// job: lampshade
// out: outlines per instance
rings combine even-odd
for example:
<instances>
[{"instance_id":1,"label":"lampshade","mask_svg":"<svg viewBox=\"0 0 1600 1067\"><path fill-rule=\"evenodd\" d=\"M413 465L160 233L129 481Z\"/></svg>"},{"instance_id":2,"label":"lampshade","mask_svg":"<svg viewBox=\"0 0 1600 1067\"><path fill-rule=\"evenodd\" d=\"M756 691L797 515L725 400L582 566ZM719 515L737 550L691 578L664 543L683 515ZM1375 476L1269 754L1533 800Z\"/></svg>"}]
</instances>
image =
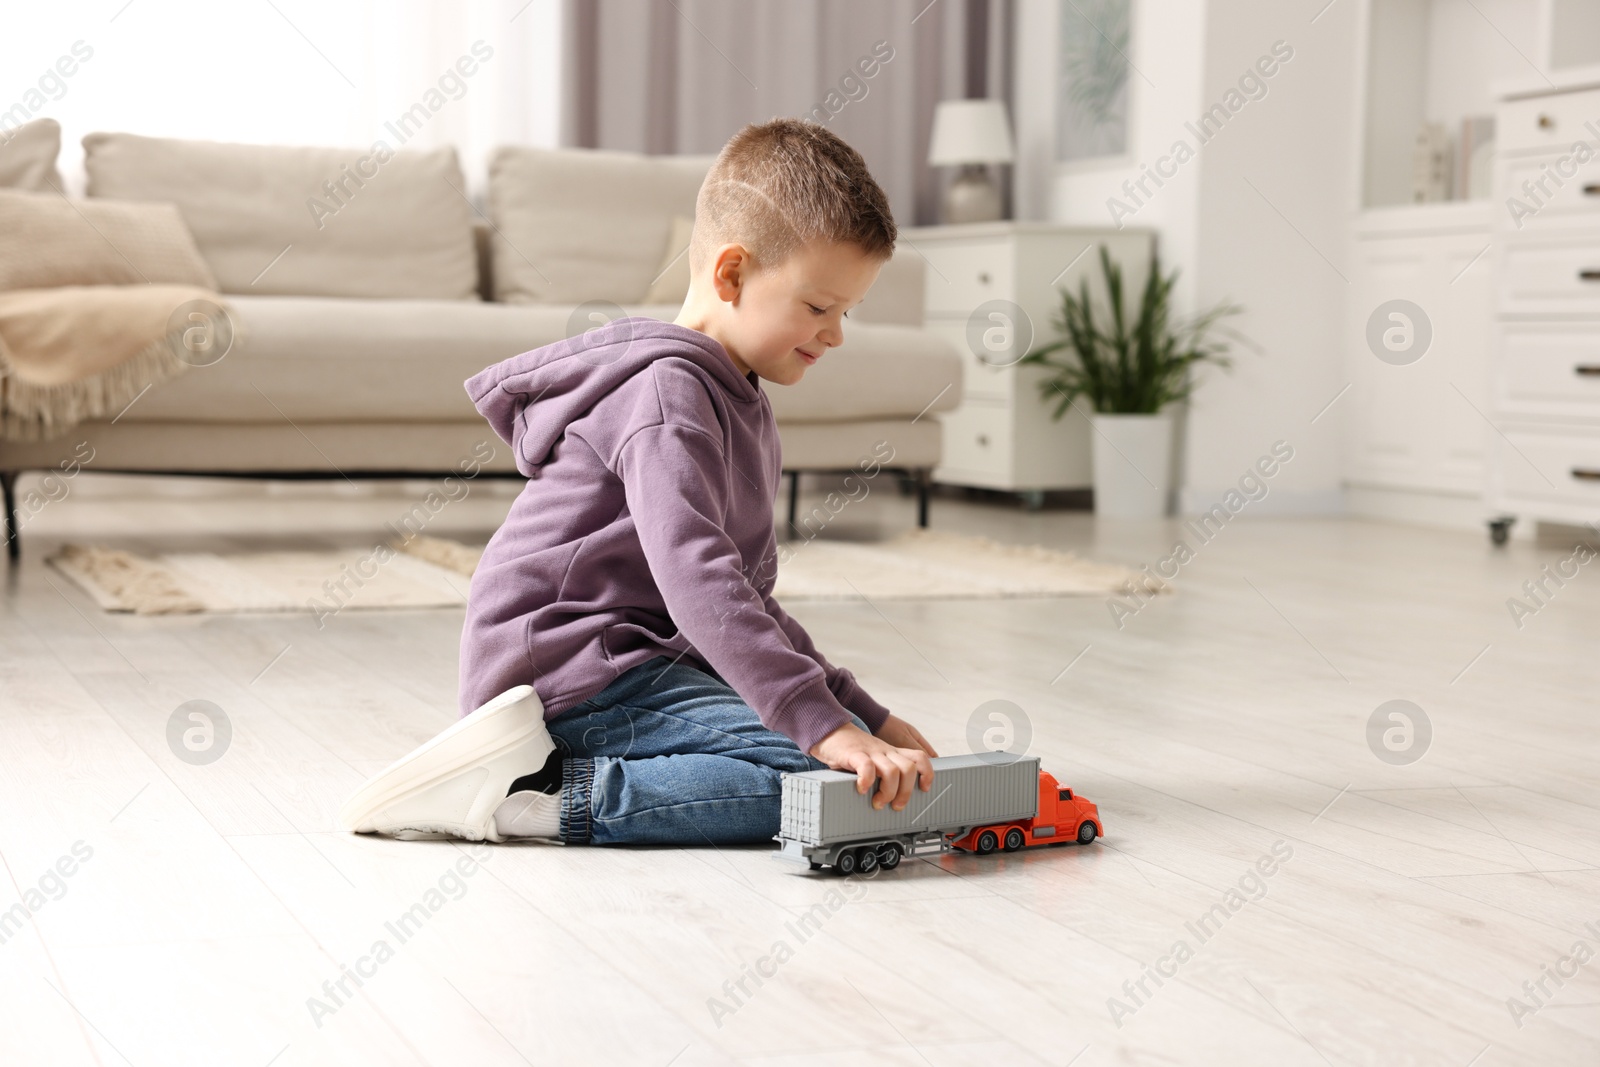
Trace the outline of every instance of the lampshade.
<instances>
[{"instance_id":1,"label":"lampshade","mask_svg":"<svg viewBox=\"0 0 1600 1067\"><path fill-rule=\"evenodd\" d=\"M935 166L971 163L1009 163L1014 159L1013 143L1004 101L992 99L961 99L938 102L935 112L928 163Z\"/></svg>"}]
</instances>

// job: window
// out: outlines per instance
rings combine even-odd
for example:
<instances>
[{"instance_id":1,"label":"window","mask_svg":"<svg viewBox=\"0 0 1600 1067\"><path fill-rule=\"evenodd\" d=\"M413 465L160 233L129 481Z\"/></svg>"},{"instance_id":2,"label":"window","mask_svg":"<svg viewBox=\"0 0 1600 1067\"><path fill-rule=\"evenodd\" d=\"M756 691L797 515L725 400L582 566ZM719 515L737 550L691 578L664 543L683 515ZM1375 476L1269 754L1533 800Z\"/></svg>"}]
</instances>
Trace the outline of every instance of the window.
<instances>
[{"instance_id":1,"label":"window","mask_svg":"<svg viewBox=\"0 0 1600 1067\"><path fill-rule=\"evenodd\" d=\"M1058 799L1062 801L1067 801L1073 799L1071 789L1063 789L1059 791Z\"/></svg>"}]
</instances>

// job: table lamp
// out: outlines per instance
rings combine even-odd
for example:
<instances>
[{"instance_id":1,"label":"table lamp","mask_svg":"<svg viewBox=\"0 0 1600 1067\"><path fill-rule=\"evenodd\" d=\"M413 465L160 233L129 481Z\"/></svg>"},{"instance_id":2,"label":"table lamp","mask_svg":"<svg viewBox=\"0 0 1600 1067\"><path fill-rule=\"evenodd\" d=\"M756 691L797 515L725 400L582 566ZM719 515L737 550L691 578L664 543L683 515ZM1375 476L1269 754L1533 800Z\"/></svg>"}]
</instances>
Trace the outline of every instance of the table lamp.
<instances>
[{"instance_id":1,"label":"table lamp","mask_svg":"<svg viewBox=\"0 0 1600 1067\"><path fill-rule=\"evenodd\" d=\"M991 163L1011 163L1014 158L1013 144L1004 101L993 99L943 100L936 105L928 163L934 166L960 165L962 169L946 190L942 211L946 224L992 221L1002 218L1000 191L985 165Z\"/></svg>"}]
</instances>

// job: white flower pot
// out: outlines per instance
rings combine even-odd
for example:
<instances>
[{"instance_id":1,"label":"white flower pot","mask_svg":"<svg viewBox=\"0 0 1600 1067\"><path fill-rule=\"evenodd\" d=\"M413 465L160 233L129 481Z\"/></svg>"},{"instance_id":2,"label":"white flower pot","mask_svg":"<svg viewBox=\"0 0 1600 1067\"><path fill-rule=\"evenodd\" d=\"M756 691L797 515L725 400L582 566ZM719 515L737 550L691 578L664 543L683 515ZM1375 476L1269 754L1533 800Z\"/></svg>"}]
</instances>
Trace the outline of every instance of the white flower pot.
<instances>
[{"instance_id":1,"label":"white flower pot","mask_svg":"<svg viewBox=\"0 0 1600 1067\"><path fill-rule=\"evenodd\" d=\"M1091 414L1094 509L1097 516L1124 518L1155 518L1166 515L1170 484L1172 425L1170 416L1163 414Z\"/></svg>"}]
</instances>

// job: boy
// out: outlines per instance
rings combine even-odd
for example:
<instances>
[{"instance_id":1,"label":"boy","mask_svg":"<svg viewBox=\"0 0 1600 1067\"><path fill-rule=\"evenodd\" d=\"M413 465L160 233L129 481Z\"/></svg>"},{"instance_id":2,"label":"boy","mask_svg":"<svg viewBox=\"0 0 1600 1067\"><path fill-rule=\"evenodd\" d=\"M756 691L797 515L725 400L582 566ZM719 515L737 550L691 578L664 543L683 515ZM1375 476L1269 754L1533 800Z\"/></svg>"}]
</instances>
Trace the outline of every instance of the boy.
<instances>
[{"instance_id":1,"label":"boy","mask_svg":"<svg viewBox=\"0 0 1600 1067\"><path fill-rule=\"evenodd\" d=\"M848 670L831 665L771 596L777 554L772 512L781 472L778 434L760 380L790 386L842 339L842 318L864 297L893 249L896 231L886 200L858 153L819 123L779 118L744 128L724 146L698 193L690 251L691 287L673 323L632 316L492 366L464 383L479 410L511 447L528 482L487 547L471 582L460 660L462 720L363 785L340 814L347 828L404 836L444 833L474 840L541 839L575 843L720 843L769 840L778 832L781 773L830 767L855 772L861 794L879 780L873 804L903 809L915 784L931 789L933 749L917 730L869 696Z\"/></svg>"}]
</instances>

